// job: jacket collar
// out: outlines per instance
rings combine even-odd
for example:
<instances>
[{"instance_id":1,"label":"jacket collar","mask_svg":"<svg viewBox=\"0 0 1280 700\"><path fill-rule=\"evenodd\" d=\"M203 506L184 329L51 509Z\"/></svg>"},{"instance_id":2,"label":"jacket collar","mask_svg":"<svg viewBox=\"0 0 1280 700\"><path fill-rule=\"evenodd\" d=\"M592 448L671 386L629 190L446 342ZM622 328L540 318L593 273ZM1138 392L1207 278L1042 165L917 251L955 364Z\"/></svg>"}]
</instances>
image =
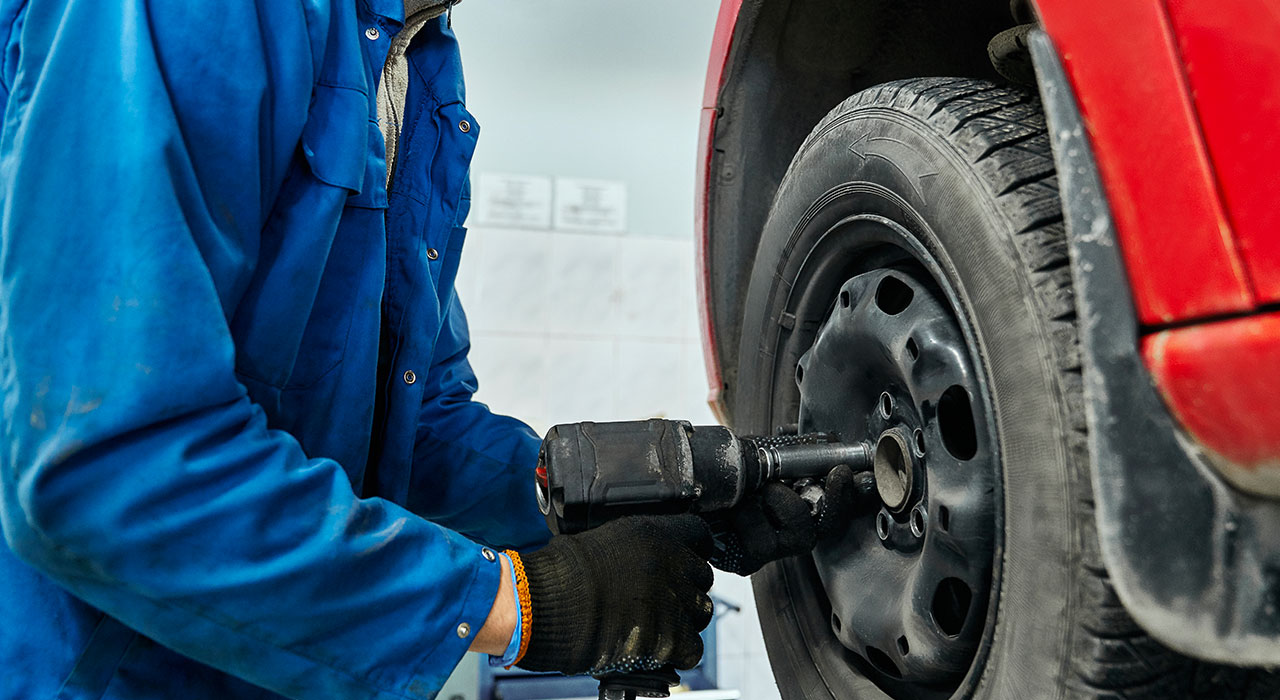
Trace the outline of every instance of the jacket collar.
<instances>
[{"instance_id":1,"label":"jacket collar","mask_svg":"<svg viewBox=\"0 0 1280 700\"><path fill-rule=\"evenodd\" d=\"M411 18L418 14L417 20L424 22L444 14L462 0L359 0L366 10L397 25L403 25Z\"/></svg>"},{"instance_id":2,"label":"jacket collar","mask_svg":"<svg viewBox=\"0 0 1280 700\"><path fill-rule=\"evenodd\" d=\"M424 19L430 19L445 13L461 0L403 0L404 6L404 15L407 21L422 13Z\"/></svg>"}]
</instances>

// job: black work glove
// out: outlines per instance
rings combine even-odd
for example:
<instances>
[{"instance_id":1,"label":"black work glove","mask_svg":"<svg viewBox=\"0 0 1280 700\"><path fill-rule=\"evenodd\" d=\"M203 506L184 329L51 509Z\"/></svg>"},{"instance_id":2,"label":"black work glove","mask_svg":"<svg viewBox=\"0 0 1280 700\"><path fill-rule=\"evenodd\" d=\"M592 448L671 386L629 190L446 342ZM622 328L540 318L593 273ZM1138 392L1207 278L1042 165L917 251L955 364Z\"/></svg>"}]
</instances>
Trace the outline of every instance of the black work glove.
<instances>
[{"instance_id":1,"label":"black work glove","mask_svg":"<svg viewBox=\"0 0 1280 700\"><path fill-rule=\"evenodd\" d=\"M714 576L706 560L712 547L708 526L696 515L624 517L578 535L554 537L545 548L521 557L528 582L532 620L527 651L517 665L526 670L597 674L655 670L669 664L685 670L694 667L702 657L703 645L699 633L712 619L713 605L708 595Z\"/></svg>"},{"instance_id":2,"label":"black work glove","mask_svg":"<svg viewBox=\"0 0 1280 700\"><path fill-rule=\"evenodd\" d=\"M753 574L766 564L777 559L809 553L820 540L841 532L849 519L874 502L874 479L869 472L854 473L848 466L842 465L834 468L824 480L823 495L815 515L812 505L790 486L779 483L769 483L759 492L748 497L735 508L707 515L707 520L713 531L715 547L709 563L724 571L745 576Z\"/></svg>"}]
</instances>

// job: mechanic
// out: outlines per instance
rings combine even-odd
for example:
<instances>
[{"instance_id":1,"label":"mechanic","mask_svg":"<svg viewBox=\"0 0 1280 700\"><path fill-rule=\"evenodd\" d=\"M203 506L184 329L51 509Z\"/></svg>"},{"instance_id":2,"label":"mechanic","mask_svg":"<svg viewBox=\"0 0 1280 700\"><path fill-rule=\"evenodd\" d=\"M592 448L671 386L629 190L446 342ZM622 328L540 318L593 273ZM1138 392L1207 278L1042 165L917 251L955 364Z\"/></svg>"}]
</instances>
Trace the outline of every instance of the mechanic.
<instances>
[{"instance_id":1,"label":"mechanic","mask_svg":"<svg viewBox=\"0 0 1280 700\"><path fill-rule=\"evenodd\" d=\"M724 516L717 547L697 516L624 518L584 534L551 539L530 487L539 440L526 426L474 402L466 323L453 287L469 202L467 174L479 127L466 109L458 48L450 23L454 0L230 0L223 2L0 0L4 121L0 144L0 315L6 448L0 461L4 547L0 549L0 696L7 698L432 698L467 649L491 654L493 662L567 673L694 665L703 651L697 634L711 618L709 559L740 574L812 546L826 524L783 487Z\"/></svg>"}]
</instances>

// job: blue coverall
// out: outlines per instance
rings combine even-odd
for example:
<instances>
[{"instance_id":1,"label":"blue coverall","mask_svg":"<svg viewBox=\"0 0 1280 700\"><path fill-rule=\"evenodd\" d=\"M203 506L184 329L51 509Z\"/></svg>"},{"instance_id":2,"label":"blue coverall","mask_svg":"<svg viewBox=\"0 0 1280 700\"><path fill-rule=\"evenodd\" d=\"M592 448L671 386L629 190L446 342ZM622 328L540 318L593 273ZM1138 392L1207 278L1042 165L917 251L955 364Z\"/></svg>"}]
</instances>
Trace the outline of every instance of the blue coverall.
<instances>
[{"instance_id":1,"label":"blue coverall","mask_svg":"<svg viewBox=\"0 0 1280 700\"><path fill-rule=\"evenodd\" d=\"M486 547L531 547L549 537L531 493L537 438L526 426L474 402L466 323L453 287L469 203L467 173L478 130L466 108L457 42L442 16L424 29L409 53L411 81L394 182L387 192L383 139L376 121L376 85L391 38L403 22L402 0L0 0L4 118L0 144L0 369L3 421L0 575L0 698L47 698L431 698L469 646L495 600L501 565Z\"/></svg>"}]
</instances>

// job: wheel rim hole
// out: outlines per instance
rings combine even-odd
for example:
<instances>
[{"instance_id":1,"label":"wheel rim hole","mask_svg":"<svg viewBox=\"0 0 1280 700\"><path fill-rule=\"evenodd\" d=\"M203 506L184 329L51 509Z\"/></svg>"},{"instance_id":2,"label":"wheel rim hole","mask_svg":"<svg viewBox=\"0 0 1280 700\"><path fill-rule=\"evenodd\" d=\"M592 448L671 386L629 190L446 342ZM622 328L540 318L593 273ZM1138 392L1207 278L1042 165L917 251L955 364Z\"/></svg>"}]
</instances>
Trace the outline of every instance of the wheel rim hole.
<instances>
[{"instance_id":1,"label":"wheel rim hole","mask_svg":"<svg viewBox=\"0 0 1280 700\"><path fill-rule=\"evenodd\" d=\"M878 537L882 540L887 540L890 533L890 516L885 511L881 510L877 515L876 520L876 529Z\"/></svg>"},{"instance_id":2,"label":"wheel rim hole","mask_svg":"<svg viewBox=\"0 0 1280 700\"><path fill-rule=\"evenodd\" d=\"M927 522L926 514L923 505L918 505L911 511L910 518L910 527L913 534L917 538L922 537L925 533Z\"/></svg>"},{"instance_id":3,"label":"wheel rim hole","mask_svg":"<svg viewBox=\"0 0 1280 700\"><path fill-rule=\"evenodd\" d=\"M804 370L803 366L798 365L796 369L795 375L797 384L802 383L804 375Z\"/></svg>"},{"instance_id":4,"label":"wheel rim hole","mask_svg":"<svg viewBox=\"0 0 1280 700\"><path fill-rule=\"evenodd\" d=\"M831 624L833 631L837 634L839 634L842 628L842 623L839 617L834 613L832 613L831 620Z\"/></svg>"},{"instance_id":5,"label":"wheel rim hole","mask_svg":"<svg viewBox=\"0 0 1280 700\"><path fill-rule=\"evenodd\" d=\"M949 577L939 582L932 600L931 611L934 622L941 631L948 636L955 637L962 631L972 600L972 591L966 583L957 578Z\"/></svg>"},{"instance_id":6,"label":"wheel rim hole","mask_svg":"<svg viewBox=\"0 0 1280 700\"><path fill-rule=\"evenodd\" d=\"M917 360L919 356L919 346L913 338L909 338L906 343L906 351L909 357L913 362Z\"/></svg>"},{"instance_id":7,"label":"wheel rim hole","mask_svg":"<svg viewBox=\"0 0 1280 700\"><path fill-rule=\"evenodd\" d=\"M896 277L892 276L885 276L877 287L875 298L876 305L880 310L889 315L898 315L909 306L914 296L914 292L911 287Z\"/></svg>"},{"instance_id":8,"label":"wheel rim hole","mask_svg":"<svg viewBox=\"0 0 1280 700\"><path fill-rule=\"evenodd\" d=\"M866 658L875 668L885 675L898 679L901 678L901 673L897 666L887 654L876 647L868 646L866 649Z\"/></svg>"},{"instance_id":9,"label":"wheel rim hole","mask_svg":"<svg viewBox=\"0 0 1280 700\"><path fill-rule=\"evenodd\" d=\"M897 640L897 647L900 653L900 655L905 656L910 653L910 649L908 641L905 636L900 636Z\"/></svg>"},{"instance_id":10,"label":"wheel rim hole","mask_svg":"<svg viewBox=\"0 0 1280 700\"><path fill-rule=\"evenodd\" d=\"M949 531L949 509L945 506L938 506L937 523L940 530L945 531Z\"/></svg>"},{"instance_id":11,"label":"wheel rim hole","mask_svg":"<svg viewBox=\"0 0 1280 700\"><path fill-rule=\"evenodd\" d=\"M925 440L923 431L920 429L916 429L913 433L913 439L915 451L918 456L923 457L925 454Z\"/></svg>"},{"instance_id":12,"label":"wheel rim hole","mask_svg":"<svg viewBox=\"0 0 1280 700\"><path fill-rule=\"evenodd\" d=\"M885 392L881 395L879 404L882 417L887 418L891 418L894 406L894 402L892 396L887 392Z\"/></svg>"},{"instance_id":13,"label":"wheel rim hole","mask_svg":"<svg viewBox=\"0 0 1280 700\"><path fill-rule=\"evenodd\" d=\"M969 460L977 454L977 433L969 395L965 389L958 385L953 385L944 392L938 404L937 415L938 423L944 446L950 455L960 460Z\"/></svg>"},{"instance_id":14,"label":"wheel rim hole","mask_svg":"<svg viewBox=\"0 0 1280 700\"><path fill-rule=\"evenodd\" d=\"M851 298L850 293L846 290L840 292L839 298L841 307L847 309L851 306Z\"/></svg>"}]
</instances>

